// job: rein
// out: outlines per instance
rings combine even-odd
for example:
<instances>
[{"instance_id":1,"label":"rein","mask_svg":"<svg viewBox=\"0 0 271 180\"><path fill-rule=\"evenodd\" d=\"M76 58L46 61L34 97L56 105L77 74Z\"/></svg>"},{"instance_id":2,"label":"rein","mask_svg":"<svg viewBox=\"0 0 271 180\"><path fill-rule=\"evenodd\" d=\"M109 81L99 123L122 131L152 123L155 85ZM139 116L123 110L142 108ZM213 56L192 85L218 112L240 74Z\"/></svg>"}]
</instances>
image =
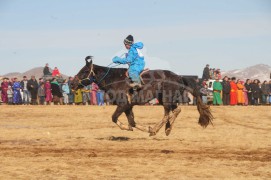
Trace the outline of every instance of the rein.
<instances>
[{"instance_id":1,"label":"rein","mask_svg":"<svg viewBox=\"0 0 271 180\"><path fill-rule=\"evenodd\" d=\"M107 66L108 69L104 76L97 82L99 84L101 81L105 79L105 78L108 74L112 67L113 68L118 66L121 64L117 64L113 66L110 66L115 63L112 63Z\"/></svg>"},{"instance_id":2,"label":"rein","mask_svg":"<svg viewBox=\"0 0 271 180\"><path fill-rule=\"evenodd\" d=\"M106 73L97 83L98 84L100 84L101 81L105 79L105 78L108 74L111 68L113 68L118 66L121 64L117 64L113 66L110 66L115 63L110 63L107 67L108 69ZM124 57L122 56L126 55L126 53L122 53L124 54L120 55L120 57Z\"/></svg>"}]
</instances>

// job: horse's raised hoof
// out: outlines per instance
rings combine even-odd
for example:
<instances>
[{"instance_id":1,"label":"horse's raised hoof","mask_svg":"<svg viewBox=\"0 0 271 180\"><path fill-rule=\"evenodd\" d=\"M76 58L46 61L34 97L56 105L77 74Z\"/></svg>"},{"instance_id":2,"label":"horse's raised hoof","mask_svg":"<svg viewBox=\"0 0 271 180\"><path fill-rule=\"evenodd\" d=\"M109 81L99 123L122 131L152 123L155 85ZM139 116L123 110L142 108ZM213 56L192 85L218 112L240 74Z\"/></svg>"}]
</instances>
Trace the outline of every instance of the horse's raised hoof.
<instances>
[{"instance_id":1,"label":"horse's raised hoof","mask_svg":"<svg viewBox=\"0 0 271 180\"><path fill-rule=\"evenodd\" d=\"M133 131L132 125L131 127L129 124L129 128L128 131Z\"/></svg>"},{"instance_id":2,"label":"horse's raised hoof","mask_svg":"<svg viewBox=\"0 0 271 180\"><path fill-rule=\"evenodd\" d=\"M166 136L168 136L171 132L171 128L167 128L165 131Z\"/></svg>"},{"instance_id":3,"label":"horse's raised hoof","mask_svg":"<svg viewBox=\"0 0 271 180\"><path fill-rule=\"evenodd\" d=\"M149 126L149 136L155 136L156 134L156 133L153 129L153 128Z\"/></svg>"}]
</instances>

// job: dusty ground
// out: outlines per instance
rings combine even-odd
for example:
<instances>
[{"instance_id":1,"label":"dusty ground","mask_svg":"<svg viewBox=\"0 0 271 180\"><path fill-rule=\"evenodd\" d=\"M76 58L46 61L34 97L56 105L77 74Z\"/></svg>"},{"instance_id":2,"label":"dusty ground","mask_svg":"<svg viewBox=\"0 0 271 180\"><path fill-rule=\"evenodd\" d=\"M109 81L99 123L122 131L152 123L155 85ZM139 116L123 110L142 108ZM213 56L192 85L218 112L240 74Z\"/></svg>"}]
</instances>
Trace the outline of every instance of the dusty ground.
<instances>
[{"instance_id":1,"label":"dusty ground","mask_svg":"<svg viewBox=\"0 0 271 180\"><path fill-rule=\"evenodd\" d=\"M219 179L271 179L271 107L211 107L215 117L214 126L210 126L206 129L202 129L197 123L198 114L195 107L184 106L180 115L177 119L171 134L168 138L164 132L164 128L154 137L149 137L147 133L136 130L132 132L122 131L111 121L111 115L116 107L71 106L0 106L0 150L1 168L0 179L192 179L212 178ZM138 123L146 126L153 125L161 119L163 112L162 107L135 107L135 116ZM121 116L120 121L127 123L125 116Z\"/></svg>"}]
</instances>

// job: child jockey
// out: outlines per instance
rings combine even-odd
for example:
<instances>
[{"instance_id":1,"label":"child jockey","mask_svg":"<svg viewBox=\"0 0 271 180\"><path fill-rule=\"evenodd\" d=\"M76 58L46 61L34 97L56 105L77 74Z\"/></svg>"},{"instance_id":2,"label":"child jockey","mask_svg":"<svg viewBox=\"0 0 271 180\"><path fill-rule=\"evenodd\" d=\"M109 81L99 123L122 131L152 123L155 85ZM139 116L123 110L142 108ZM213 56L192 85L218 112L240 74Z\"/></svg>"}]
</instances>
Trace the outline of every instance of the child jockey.
<instances>
[{"instance_id":1,"label":"child jockey","mask_svg":"<svg viewBox=\"0 0 271 180\"><path fill-rule=\"evenodd\" d=\"M132 82L130 85L132 87L141 87L140 73L144 70L145 64L144 57L141 51L140 51L143 47L143 43L141 42L134 43L134 40L132 35L128 35L126 39L124 39L124 44L127 50L129 50L128 53L125 58L121 58L117 56L113 58L113 63L127 64L129 65L128 74Z\"/></svg>"}]
</instances>

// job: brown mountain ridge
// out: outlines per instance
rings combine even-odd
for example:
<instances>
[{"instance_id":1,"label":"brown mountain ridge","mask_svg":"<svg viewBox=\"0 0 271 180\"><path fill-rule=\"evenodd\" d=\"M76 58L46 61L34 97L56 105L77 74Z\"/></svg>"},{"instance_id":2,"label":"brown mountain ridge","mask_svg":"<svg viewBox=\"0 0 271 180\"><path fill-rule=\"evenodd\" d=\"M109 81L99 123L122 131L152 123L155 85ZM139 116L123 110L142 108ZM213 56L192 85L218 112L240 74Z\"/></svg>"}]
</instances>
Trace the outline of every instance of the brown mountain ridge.
<instances>
[{"instance_id":1,"label":"brown mountain ridge","mask_svg":"<svg viewBox=\"0 0 271 180\"><path fill-rule=\"evenodd\" d=\"M33 74L36 78L37 79L43 77L43 68L45 67L37 67L33 68L27 71L22 73L18 72L12 72L1 76L3 77L12 78L16 78L14 77L21 79L24 77L22 76L27 76L29 79ZM63 74L61 74L64 79L67 79L68 77L67 75ZM50 71L52 72L52 70L50 67Z\"/></svg>"}]
</instances>

